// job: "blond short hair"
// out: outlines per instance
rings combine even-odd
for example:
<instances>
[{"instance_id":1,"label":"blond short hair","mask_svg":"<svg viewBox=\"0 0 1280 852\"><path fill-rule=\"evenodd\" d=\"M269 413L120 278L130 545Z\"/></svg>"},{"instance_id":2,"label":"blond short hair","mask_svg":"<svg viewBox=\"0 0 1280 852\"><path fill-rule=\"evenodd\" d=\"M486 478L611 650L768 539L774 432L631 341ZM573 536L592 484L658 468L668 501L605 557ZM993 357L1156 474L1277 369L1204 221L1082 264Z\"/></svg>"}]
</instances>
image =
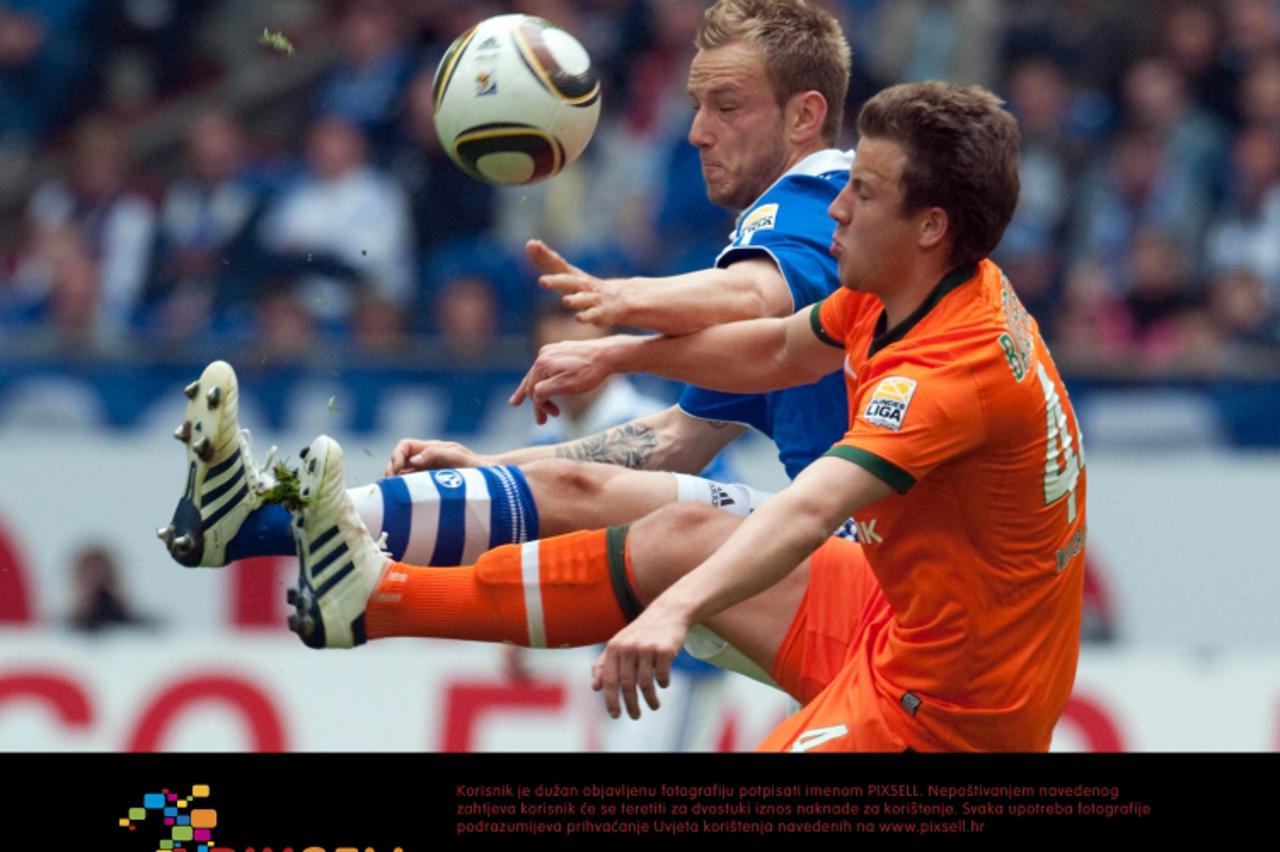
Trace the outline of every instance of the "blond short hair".
<instances>
[{"instance_id":1,"label":"blond short hair","mask_svg":"<svg viewBox=\"0 0 1280 852\"><path fill-rule=\"evenodd\" d=\"M747 41L759 47L764 55L766 71L781 106L795 93L817 90L827 102L827 115L822 128L823 139L833 145L839 134L850 74L851 52L838 21L826 11L802 0L718 0L705 14L695 40L696 47L701 50L718 48L734 42Z\"/></svg>"}]
</instances>

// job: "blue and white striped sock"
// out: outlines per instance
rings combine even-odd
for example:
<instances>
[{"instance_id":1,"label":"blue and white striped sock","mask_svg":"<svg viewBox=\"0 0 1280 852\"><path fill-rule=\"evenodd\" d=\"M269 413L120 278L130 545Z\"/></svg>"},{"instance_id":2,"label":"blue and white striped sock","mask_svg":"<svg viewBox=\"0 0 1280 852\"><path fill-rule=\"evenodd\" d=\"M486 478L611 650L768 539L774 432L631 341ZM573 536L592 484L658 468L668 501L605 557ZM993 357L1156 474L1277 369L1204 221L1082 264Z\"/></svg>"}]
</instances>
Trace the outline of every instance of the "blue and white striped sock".
<instances>
[{"instance_id":1,"label":"blue and white striped sock","mask_svg":"<svg viewBox=\"0 0 1280 852\"><path fill-rule=\"evenodd\" d=\"M375 538L383 531L387 536L387 547L393 559L416 565L449 566L473 564L482 553L499 545L536 539L538 535L538 515L533 495L521 470L510 465L469 469L434 470L385 479L351 492L356 509Z\"/></svg>"},{"instance_id":2,"label":"blue and white striped sock","mask_svg":"<svg viewBox=\"0 0 1280 852\"><path fill-rule=\"evenodd\" d=\"M388 549L393 559L416 565L449 566L473 564L483 552L503 544L524 542L538 538L538 513L532 492L522 472L512 465L469 469L427 471L387 479L347 491L355 508L375 540L385 531ZM228 560L267 555L291 555L294 551L289 514L282 506L264 506L252 512L227 548Z\"/></svg>"}]
</instances>

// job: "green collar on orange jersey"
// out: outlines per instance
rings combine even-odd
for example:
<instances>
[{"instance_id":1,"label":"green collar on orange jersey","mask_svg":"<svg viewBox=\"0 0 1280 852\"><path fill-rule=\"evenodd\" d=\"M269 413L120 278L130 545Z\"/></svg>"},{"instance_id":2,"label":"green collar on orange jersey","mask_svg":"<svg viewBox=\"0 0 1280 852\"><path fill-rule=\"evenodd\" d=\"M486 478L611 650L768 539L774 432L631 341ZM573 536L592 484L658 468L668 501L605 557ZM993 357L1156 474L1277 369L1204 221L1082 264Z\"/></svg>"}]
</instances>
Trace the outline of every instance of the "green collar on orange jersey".
<instances>
[{"instance_id":1,"label":"green collar on orange jersey","mask_svg":"<svg viewBox=\"0 0 1280 852\"><path fill-rule=\"evenodd\" d=\"M944 297L967 281L974 277L977 271L977 263L971 263L957 268L946 274L919 307L905 319L891 330L886 331L887 321L887 311L883 311L877 321L875 333L869 349L867 357L871 357L884 348L900 340L934 308Z\"/></svg>"}]
</instances>

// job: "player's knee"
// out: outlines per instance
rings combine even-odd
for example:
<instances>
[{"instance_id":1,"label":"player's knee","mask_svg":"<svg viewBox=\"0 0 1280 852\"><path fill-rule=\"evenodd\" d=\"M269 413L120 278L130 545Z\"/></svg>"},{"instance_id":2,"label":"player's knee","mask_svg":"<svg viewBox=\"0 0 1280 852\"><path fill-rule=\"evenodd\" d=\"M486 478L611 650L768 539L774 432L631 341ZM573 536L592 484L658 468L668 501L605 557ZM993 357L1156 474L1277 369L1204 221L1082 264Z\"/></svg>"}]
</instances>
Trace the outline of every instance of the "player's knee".
<instances>
[{"instance_id":1,"label":"player's knee","mask_svg":"<svg viewBox=\"0 0 1280 852\"><path fill-rule=\"evenodd\" d=\"M563 459L547 459L524 464L521 468L535 494L561 501L588 501L598 499L603 493L607 471L596 465L586 465Z\"/></svg>"},{"instance_id":2,"label":"player's knee","mask_svg":"<svg viewBox=\"0 0 1280 852\"><path fill-rule=\"evenodd\" d=\"M632 525L628 541L639 594L646 603L708 557L741 521L713 507L701 503L682 502L670 504L655 511Z\"/></svg>"},{"instance_id":3,"label":"player's knee","mask_svg":"<svg viewBox=\"0 0 1280 852\"><path fill-rule=\"evenodd\" d=\"M713 506L694 502L676 502L658 509L636 523L633 527L633 531L638 531L642 534L658 537L684 537L705 532L709 529L726 525L725 520L731 521L727 526L733 527L732 519L727 519L724 514Z\"/></svg>"}]
</instances>

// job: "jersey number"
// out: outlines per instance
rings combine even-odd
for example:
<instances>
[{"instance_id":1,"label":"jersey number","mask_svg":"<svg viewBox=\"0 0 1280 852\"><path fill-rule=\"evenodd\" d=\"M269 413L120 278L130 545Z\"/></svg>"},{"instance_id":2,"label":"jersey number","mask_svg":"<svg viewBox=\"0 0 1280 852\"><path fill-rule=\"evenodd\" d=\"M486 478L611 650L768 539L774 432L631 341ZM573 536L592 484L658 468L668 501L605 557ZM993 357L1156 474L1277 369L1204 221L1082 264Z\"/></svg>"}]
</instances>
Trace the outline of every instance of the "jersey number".
<instances>
[{"instance_id":1,"label":"jersey number","mask_svg":"<svg viewBox=\"0 0 1280 852\"><path fill-rule=\"evenodd\" d=\"M848 734L848 729L844 724L833 726L811 729L804 732L796 738L790 750L792 752L805 752L827 742Z\"/></svg>"},{"instance_id":2,"label":"jersey number","mask_svg":"<svg viewBox=\"0 0 1280 852\"><path fill-rule=\"evenodd\" d=\"M1068 523L1074 523L1077 512L1076 495L1075 491L1081 470L1085 465L1083 444L1079 441L1079 452L1074 448L1068 422L1056 387L1041 364L1037 364L1037 373L1046 401L1046 418L1047 436L1044 487L1045 505L1052 504L1064 496L1068 496Z\"/></svg>"}]
</instances>

